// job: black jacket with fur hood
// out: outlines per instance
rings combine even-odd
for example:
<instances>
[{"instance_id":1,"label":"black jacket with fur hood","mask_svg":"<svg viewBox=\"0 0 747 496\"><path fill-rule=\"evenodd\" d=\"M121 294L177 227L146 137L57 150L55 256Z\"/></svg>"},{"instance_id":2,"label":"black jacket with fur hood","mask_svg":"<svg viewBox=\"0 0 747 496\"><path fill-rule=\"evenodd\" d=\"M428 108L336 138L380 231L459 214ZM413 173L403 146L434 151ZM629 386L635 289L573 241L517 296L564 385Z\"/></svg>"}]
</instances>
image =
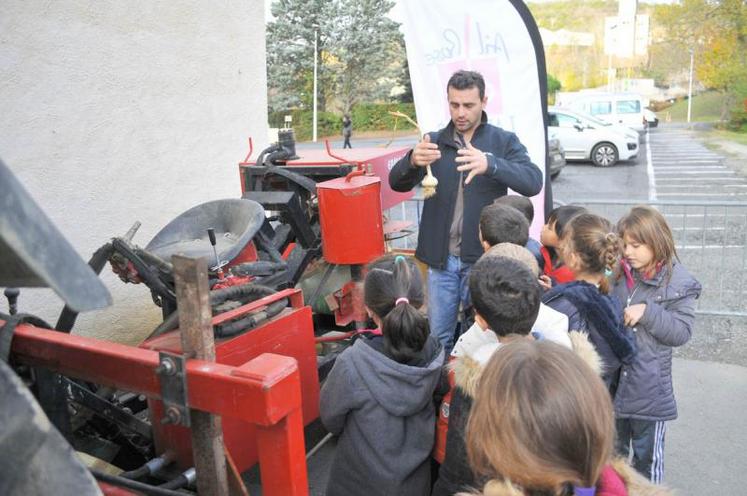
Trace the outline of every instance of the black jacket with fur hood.
<instances>
[{"instance_id":1,"label":"black jacket with fur hood","mask_svg":"<svg viewBox=\"0 0 747 496\"><path fill-rule=\"evenodd\" d=\"M432 496L451 496L461 491L468 491L473 488L482 486L485 481L476 480L467 460L465 438L466 425L472 406L481 373L490 355L475 349L474 353L460 356L449 365L454 370L455 386L450 406L445 458L440 468L439 475L432 492ZM586 333L578 332L569 332L573 351L588 364L599 375L602 369L601 361ZM480 361L474 358L476 356L485 357Z\"/></svg>"}]
</instances>

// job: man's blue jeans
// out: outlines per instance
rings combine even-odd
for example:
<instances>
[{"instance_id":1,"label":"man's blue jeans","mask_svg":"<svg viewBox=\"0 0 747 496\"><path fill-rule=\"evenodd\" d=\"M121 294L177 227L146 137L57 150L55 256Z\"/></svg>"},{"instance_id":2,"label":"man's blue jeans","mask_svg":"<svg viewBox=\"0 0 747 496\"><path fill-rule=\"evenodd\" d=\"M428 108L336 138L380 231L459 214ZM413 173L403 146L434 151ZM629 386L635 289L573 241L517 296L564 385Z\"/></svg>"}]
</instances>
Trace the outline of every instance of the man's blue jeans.
<instances>
[{"instance_id":1,"label":"man's blue jeans","mask_svg":"<svg viewBox=\"0 0 747 496\"><path fill-rule=\"evenodd\" d=\"M441 270L428 267L428 315L431 333L440 341L447 353L451 352L454 342L454 335L460 308L460 303L466 309L470 303L468 285L468 278L472 264L466 264L458 257L449 255L447 261L445 270Z\"/></svg>"}]
</instances>

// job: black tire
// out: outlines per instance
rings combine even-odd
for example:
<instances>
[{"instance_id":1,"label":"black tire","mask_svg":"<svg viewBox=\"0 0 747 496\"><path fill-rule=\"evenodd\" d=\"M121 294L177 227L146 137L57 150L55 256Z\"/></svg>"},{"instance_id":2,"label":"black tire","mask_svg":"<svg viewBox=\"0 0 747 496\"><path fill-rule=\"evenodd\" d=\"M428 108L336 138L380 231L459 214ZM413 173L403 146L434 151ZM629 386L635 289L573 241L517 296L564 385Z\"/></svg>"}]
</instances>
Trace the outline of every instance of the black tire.
<instances>
[{"instance_id":1,"label":"black tire","mask_svg":"<svg viewBox=\"0 0 747 496\"><path fill-rule=\"evenodd\" d=\"M551 180L555 180L560 174L561 171L559 170L550 175L551 179Z\"/></svg>"},{"instance_id":2,"label":"black tire","mask_svg":"<svg viewBox=\"0 0 747 496\"><path fill-rule=\"evenodd\" d=\"M613 144L606 142L602 142L594 146L591 152L591 159L594 165L598 167L610 167L617 163L619 157L617 149Z\"/></svg>"}]
</instances>

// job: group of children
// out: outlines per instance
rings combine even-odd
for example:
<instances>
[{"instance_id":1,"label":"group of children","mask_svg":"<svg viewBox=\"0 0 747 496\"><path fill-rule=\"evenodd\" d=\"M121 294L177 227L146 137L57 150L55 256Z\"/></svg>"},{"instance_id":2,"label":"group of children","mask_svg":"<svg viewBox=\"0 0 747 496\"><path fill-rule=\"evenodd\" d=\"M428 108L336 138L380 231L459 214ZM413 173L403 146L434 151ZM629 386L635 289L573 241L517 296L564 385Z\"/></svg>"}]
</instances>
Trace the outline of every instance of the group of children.
<instances>
[{"instance_id":1,"label":"group of children","mask_svg":"<svg viewBox=\"0 0 747 496\"><path fill-rule=\"evenodd\" d=\"M561 206L550 213L539 243L528 236L533 210L529 199L509 195L484 208L480 221L480 237L486 252L471 269L469 287L475 323L459 337L452 350L445 350L431 334L420 308L424 301L422 276L412 260L401 255L383 257L371 263L364 281L364 303L382 336L358 340L339 357L321 390L321 420L330 432L340 435L327 486L327 495L449 495L473 492L488 495L604 495L669 494L663 487L650 485L661 481L665 422L677 417L671 378L672 347L684 344L690 337L700 285L677 260L672 233L658 210L645 206L635 207L613 227L609 221L575 206ZM439 463L438 471L432 474L432 458Z\"/></svg>"}]
</instances>

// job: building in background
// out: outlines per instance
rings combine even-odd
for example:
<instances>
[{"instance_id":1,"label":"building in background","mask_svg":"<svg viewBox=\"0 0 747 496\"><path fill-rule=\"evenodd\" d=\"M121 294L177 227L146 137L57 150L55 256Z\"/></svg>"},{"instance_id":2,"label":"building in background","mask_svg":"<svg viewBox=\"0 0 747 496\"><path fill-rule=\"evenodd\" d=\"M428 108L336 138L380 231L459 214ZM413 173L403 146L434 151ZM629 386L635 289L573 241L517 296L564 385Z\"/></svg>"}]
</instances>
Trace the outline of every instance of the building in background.
<instances>
[{"instance_id":1,"label":"building in background","mask_svg":"<svg viewBox=\"0 0 747 496\"><path fill-rule=\"evenodd\" d=\"M616 82L618 78L618 69L631 68L644 62L648 55L648 48L650 41L650 16L645 14L638 14L638 0L618 0L618 16L605 17L604 38L604 52L607 57L608 91L618 91L622 90Z\"/></svg>"}]
</instances>

